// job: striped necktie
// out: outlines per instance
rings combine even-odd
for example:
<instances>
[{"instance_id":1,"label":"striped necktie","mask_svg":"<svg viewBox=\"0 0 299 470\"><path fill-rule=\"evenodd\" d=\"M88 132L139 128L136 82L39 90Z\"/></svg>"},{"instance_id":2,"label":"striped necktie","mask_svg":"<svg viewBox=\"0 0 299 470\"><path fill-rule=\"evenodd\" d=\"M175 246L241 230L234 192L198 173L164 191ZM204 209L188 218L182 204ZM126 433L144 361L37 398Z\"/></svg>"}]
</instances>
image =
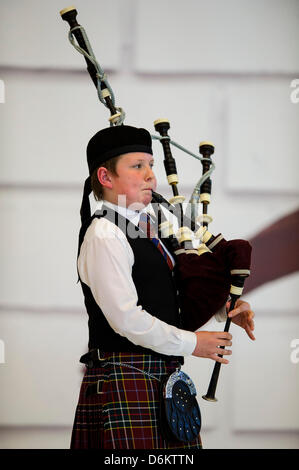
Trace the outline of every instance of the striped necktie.
<instances>
[{"instance_id":1,"label":"striped necktie","mask_svg":"<svg viewBox=\"0 0 299 470\"><path fill-rule=\"evenodd\" d=\"M172 270L174 266L174 265L170 257L165 250L162 245L160 241L156 236L153 225L151 223L150 217L148 214L142 213L141 212L138 226L142 229L144 233L146 233L147 237L151 240L161 253L167 263L169 268Z\"/></svg>"}]
</instances>

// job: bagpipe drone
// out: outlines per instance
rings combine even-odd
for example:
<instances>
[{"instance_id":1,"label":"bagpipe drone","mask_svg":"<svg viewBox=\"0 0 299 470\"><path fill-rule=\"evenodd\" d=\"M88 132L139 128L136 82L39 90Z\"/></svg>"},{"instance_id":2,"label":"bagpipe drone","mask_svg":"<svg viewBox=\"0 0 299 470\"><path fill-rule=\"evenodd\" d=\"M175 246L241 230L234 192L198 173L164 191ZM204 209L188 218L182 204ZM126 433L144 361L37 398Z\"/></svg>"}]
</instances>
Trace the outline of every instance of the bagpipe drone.
<instances>
[{"instance_id":1,"label":"bagpipe drone","mask_svg":"<svg viewBox=\"0 0 299 470\"><path fill-rule=\"evenodd\" d=\"M221 234L214 236L208 229L208 224L213 220L208 214L211 192L211 180L210 176L214 168L211 157L215 151L212 142L201 142L199 148L201 157L192 153L170 139L168 132L170 126L169 121L160 118L154 122L155 129L160 136L152 135L152 139L159 139L162 145L164 156L164 164L168 182L172 189L173 197L168 201L158 193L153 192L152 199L152 204L155 214L159 235L176 260L174 272L178 287L183 329L194 331L201 327L218 311L223 307L230 297L230 311L234 309L237 299L241 296L245 279L250 273L251 249L249 242L242 240L225 240ZM84 56L87 66L87 70L97 90L99 99L110 111L109 121L111 126L118 126L123 124L125 117L124 109L116 106L113 91L104 72L95 57L84 28L76 22L77 12L75 7L69 7L60 12L62 19L68 22L70 27L69 40L76 50ZM184 197L178 194L178 180L175 160L172 154L170 144L174 145L202 162L202 174L192 193L188 206L188 216L184 210ZM203 398L210 401L217 401L215 394L221 363L216 361L207 393ZM179 228L175 234L172 225L166 216L164 209L177 218ZM224 332L229 331L231 319L227 317ZM199 203L202 203L202 214L199 215ZM193 243L193 239L197 240L197 249Z\"/></svg>"}]
</instances>

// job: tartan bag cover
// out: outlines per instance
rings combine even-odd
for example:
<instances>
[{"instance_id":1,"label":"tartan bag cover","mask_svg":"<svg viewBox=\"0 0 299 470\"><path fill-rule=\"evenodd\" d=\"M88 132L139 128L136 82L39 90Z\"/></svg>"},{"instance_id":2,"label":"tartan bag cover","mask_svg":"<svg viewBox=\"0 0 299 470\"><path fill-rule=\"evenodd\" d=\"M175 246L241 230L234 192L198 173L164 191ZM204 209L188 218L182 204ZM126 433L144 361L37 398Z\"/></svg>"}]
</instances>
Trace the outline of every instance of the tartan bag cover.
<instances>
[{"instance_id":1,"label":"tartan bag cover","mask_svg":"<svg viewBox=\"0 0 299 470\"><path fill-rule=\"evenodd\" d=\"M76 411L71 441L71 449L172 449L201 449L201 440L199 434L193 441L186 443L173 438L165 439L161 433L160 412L160 390L164 378L175 371L178 365L177 361L167 362L153 355L119 352L121 353L105 353L105 360L102 365L98 367L86 368L80 391L79 400ZM97 393L86 396L86 391L89 385L97 383Z\"/></svg>"}]
</instances>

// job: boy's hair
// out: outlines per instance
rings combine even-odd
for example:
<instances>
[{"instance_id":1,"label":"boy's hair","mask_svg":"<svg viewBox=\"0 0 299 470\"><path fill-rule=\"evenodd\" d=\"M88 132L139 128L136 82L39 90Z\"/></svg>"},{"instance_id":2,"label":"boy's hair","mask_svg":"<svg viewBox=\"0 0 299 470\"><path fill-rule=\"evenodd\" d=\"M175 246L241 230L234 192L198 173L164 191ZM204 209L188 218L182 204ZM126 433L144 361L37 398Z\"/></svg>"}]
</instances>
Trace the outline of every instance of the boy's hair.
<instances>
[{"instance_id":1,"label":"boy's hair","mask_svg":"<svg viewBox=\"0 0 299 470\"><path fill-rule=\"evenodd\" d=\"M97 172L99 167L92 172L91 179L91 186L95 199L98 201L103 199L103 191L104 189L102 185L98 179ZM116 156L104 162L99 166L103 166L113 174L117 176L118 176L116 169L117 163L120 158L121 158L121 155Z\"/></svg>"}]
</instances>

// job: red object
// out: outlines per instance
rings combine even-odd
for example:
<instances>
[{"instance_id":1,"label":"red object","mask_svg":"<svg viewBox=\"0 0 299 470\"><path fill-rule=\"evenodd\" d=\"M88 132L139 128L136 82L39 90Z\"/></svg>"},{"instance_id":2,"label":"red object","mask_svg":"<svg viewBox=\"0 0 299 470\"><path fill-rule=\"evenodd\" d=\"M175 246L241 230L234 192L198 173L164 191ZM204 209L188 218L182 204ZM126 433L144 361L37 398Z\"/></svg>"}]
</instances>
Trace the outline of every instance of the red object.
<instances>
[{"instance_id":1,"label":"red object","mask_svg":"<svg viewBox=\"0 0 299 470\"><path fill-rule=\"evenodd\" d=\"M171 270L172 270L174 266L172 260L164 249L160 241L156 236L153 225L152 225L150 220L150 216L147 214L142 213L140 216L139 226L147 236L154 244L158 249L164 258L168 265Z\"/></svg>"},{"instance_id":2,"label":"red object","mask_svg":"<svg viewBox=\"0 0 299 470\"><path fill-rule=\"evenodd\" d=\"M222 239L215 248L212 253L205 253L199 256L195 254L182 254L178 256L177 261L176 270L180 294L180 301L183 324L182 328L192 331L194 331L203 325L216 313L224 306L229 296L231 283L231 270L250 270L251 250L251 245L246 240L235 240L227 241Z\"/></svg>"},{"instance_id":3,"label":"red object","mask_svg":"<svg viewBox=\"0 0 299 470\"><path fill-rule=\"evenodd\" d=\"M201 449L201 441L200 437L187 444L177 440L165 441L161 435L159 419L160 405L160 394L161 380L165 378L165 374L170 374L176 370L177 362L168 363L151 355L121 352L103 353L109 362L127 363L130 367L114 364L101 365L102 367L86 369L82 384L72 432L71 449L181 449L186 448ZM98 393L85 397L85 391L89 384L96 383L100 380ZM155 376L158 380L154 379L131 367L140 369Z\"/></svg>"},{"instance_id":4,"label":"red object","mask_svg":"<svg viewBox=\"0 0 299 470\"><path fill-rule=\"evenodd\" d=\"M251 276L245 284L244 289L245 294L266 283L293 273L299 270L299 210L297 210L283 217L264 229L253 237L250 241L253 247Z\"/></svg>"}]
</instances>

